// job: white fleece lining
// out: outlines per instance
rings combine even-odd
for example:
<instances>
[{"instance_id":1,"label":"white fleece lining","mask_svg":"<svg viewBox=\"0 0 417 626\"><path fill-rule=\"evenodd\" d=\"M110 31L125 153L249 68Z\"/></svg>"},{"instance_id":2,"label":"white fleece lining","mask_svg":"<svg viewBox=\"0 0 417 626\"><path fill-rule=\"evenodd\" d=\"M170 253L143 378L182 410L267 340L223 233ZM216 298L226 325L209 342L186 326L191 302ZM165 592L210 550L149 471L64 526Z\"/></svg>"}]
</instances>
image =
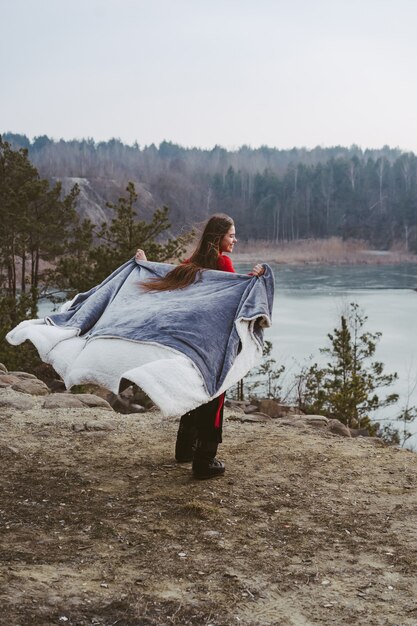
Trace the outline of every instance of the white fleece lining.
<instances>
[{"instance_id":1,"label":"white fleece lining","mask_svg":"<svg viewBox=\"0 0 417 626\"><path fill-rule=\"evenodd\" d=\"M27 320L8 333L7 340L15 346L28 339L35 345L43 361L51 364L64 381L67 387L88 382L98 384L118 393L122 379L126 379L136 384L145 391L165 416L178 416L218 396L240 380L262 358L262 347L251 331L259 315L254 318L239 318L235 323L241 343L241 349L228 373L222 386L214 396L209 397L201 373L190 359L176 350L154 343L132 341L113 337L102 337L91 340L78 336L78 328L63 328L47 324L42 320ZM270 326L270 319L264 315L261 321L263 326Z\"/></svg>"}]
</instances>

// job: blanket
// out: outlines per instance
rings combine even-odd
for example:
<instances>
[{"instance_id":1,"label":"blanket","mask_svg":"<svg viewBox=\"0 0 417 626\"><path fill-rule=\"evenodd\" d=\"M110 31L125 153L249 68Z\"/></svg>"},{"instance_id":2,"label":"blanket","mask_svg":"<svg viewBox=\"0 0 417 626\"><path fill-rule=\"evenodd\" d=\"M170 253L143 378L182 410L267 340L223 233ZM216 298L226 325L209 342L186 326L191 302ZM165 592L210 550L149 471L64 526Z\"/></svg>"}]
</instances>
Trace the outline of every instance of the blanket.
<instances>
[{"instance_id":1,"label":"blanket","mask_svg":"<svg viewBox=\"0 0 417 626\"><path fill-rule=\"evenodd\" d=\"M43 360L52 364L69 388L75 384L90 382L102 385L117 393L126 380L136 384L144 390L166 415L180 415L219 395L246 374L262 357L263 328L270 325L274 288L272 271L266 264L264 276L257 277L205 269L199 273L196 281L186 289L161 292L149 292L141 289L141 283L153 277L165 275L173 266L169 264L131 260L119 268L99 285L87 292L79 295L60 312L39 320L29 320L21 323L6 336L10 343L17 344L27 339L33 342Z\"/></svg>"}]
</instances>

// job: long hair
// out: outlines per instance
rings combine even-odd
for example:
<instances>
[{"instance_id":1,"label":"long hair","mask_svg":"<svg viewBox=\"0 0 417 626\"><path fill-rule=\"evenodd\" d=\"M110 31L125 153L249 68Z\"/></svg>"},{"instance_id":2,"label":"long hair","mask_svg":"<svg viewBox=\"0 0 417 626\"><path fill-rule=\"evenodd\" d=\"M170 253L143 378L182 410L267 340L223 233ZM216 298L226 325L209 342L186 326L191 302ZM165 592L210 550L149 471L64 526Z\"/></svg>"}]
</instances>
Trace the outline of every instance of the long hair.
<instances>
[{"instance_id":1,"label":"long hair","mask_svg":"<svg viewBox=\"0 0 417 626\"><path fill-rule=\"evenodd\" d=\"M194 251L186 262L179 265L165 275L164 277L152 279L145 283L141 283L141 287L148 291L161 291L178 289L182 289L188 286L194 282L197 274L204 269L217 269L218 258L220 253L220 244L223 238L234 224L233 219L226 215L218 213L210 217L205 226L200 239Z\"/></svg>"}]
</instances>

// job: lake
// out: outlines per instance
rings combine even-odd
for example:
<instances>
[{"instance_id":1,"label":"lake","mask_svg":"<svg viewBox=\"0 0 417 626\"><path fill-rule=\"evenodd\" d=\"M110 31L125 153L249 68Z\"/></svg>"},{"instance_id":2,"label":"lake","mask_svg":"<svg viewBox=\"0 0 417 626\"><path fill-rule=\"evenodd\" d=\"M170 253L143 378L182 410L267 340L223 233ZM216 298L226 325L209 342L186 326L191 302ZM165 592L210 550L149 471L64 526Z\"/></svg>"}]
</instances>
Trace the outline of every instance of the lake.
<instances>
[{"instance_id":1,"label":"lake","mask_svg":"<svg viewBox=\"0 0 417 626\"><path fill-rule=\"evenodd\" d=\"M405 401L417 379L417 290L417 264L364 266L287 266L270 264L275 274L276 286L272 328L268 329L265 336L273 343L273 357L295 373L302 362L312 354L319 363L325 361L318 348L328 346L327 335L339 324L340 316L351 302L358 303L368 319L364 329L373 332L382 331L382 336L373 359L384 362L386 373L398 372L399 380L388 391L400 393L399 403L382 411L380 417L394 416ZM410 396L411 404L417 405L417 388ZM247 272L247 266L235 264L237 271ZM417 432L417 423L408 425L410 431ZM413 437L411 444L417 445L417 437Z\"/></svg>"}]
</instances>

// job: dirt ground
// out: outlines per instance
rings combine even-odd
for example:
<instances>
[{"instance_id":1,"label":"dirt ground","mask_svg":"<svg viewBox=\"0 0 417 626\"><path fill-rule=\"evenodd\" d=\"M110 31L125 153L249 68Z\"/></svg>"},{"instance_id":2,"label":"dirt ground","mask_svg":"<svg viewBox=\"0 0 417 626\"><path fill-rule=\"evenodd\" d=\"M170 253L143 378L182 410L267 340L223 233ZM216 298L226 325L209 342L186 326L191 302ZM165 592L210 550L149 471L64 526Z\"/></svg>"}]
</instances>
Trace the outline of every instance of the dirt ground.
<instances>
[{"instance_id":1,"label":"dirt ground","mask_svg":"<svg viewBox=\"0 0 417 626\"><path fill-rule=\"evenodd\" d=\"M1 534L0 623L5 626L92 625L144 626L159 625L249 626L370 625L417 625L417 454L383 446L368 439L345 439L314 428L285 425L280 419L258 424L236 422L236 412L229 410L220 457L227 463L226 476L214 480L198 481L191 479L190 464L177 465L172 457L177 423L155 412L124 416L100 409L31 410L24 412L6 409L0 418L1 444ZM87 420L89 430L80 430Z\"/></svg>"}]
</instances>

